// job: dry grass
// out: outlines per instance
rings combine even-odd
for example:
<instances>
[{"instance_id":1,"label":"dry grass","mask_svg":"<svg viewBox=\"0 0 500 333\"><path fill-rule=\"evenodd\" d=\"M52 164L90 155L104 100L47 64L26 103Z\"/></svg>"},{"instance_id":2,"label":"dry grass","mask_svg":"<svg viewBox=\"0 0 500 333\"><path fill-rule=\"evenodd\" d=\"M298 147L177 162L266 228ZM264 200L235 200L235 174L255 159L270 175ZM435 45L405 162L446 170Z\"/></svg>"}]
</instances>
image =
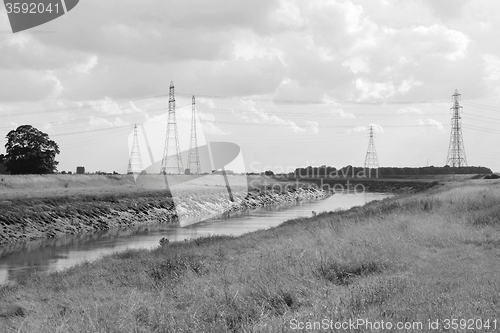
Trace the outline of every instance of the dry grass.
<instances>
[{"instance_id":1,"label":"dry grass","mask_svg":"<svg viewBox=\"0 0 500 333\"><path fill-rule=\"evenodd\" d=\"M56 175L0 175L0 200L6 200L20 198L36 198L59 197L78 195L117 195L134 193L138 194L149 191L165 191L164 175L142 175L135 181L133 175L66 175L58 174ZM224 187L224 180L221 175L209 175L200 177L180 175L168 175L170 186L179 191L190 191L218 187ZM247 176L229 175L228 178L231 185L236 190L247 185ZM257 184L262 179L256 179Z\"/></svg>"},{"instance_id":2,"label":"dry grass","mask_svg":"<svg viewBox=\"0 0 500 333\"><path fill-rule=\"evenodd\" d=\"M500 199L500 182L480 182L481 185L461 184L419 194L376 202L348 211L323 213L312 219L292 220L274 229L252 233L237 238L217 236L179 243L172 243L152 251L131 250L106 257L94 263L86 263L60 273L36 275L19 285L0 287L0 332L282 332L291 330L291 322L320 322L324 319L336 321L363 318L373 321L414 322L432 320L481 318L495 320L500 312L500 221L497 207Z\"/></svg>"},{"instance_id":3,"label":"dry grass","mask_svg":"<svg viewBox=\"0 0 500 333\"><path fill-rule=\"evenodd\" d=\"M9 200L0 200L0 245L43 238L52 238L68 234L85 233L132 226L141 226L154 223L170 223L183 226L230 211L299 200L311 200L326 194L326 192L307 188L305 184L280 183L296 188L285 190L283 186L270 187L278 181L258 176L229 176L228 180L233 198L231 202L224 178L220 175L208 175L199 177L181 176L168 176L170 195L167 194L164 177L159 175L147 175L139 178L134 185L127 185L132 176L50 175L52 176L13 176L7 182L4 178L5 185L16 188L8 191ZM71 192L59 191L57 185L72 178ZM19 195L19 190L27 195Z\"/></svg>"}]
</instances>

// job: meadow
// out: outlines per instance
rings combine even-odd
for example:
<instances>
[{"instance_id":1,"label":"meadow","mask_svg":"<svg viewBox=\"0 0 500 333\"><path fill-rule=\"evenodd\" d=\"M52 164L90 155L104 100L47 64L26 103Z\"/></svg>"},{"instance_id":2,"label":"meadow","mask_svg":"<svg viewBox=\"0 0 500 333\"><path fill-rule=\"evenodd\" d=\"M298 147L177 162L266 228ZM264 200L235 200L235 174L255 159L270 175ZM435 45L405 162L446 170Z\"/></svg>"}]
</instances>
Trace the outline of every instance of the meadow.
<instances>
[{"instance_id":1,"label":"meadow","mask_svg":"<svg viewBox=\"0 0 500 333\"><path fill-rule=\"evenodd\" d=\"M315 218L291 220L273 229L246 234L240 237L216 236L163 245L152 251L132 250L105 257L95 262L82 264L60 273L34 275L18 284L0 287L0 332L285 332L317 327L334 328L345 323L364 321L365 326L349 327L349 331L424 332L456 331L467 327L471 331L494 331L500 328L500 293L500 182L493 180L476 180L451 183L422 192L383 200L345 211L320 213ZM398 322L404 329L396 329Z\"/></svg>"}]
</instances>

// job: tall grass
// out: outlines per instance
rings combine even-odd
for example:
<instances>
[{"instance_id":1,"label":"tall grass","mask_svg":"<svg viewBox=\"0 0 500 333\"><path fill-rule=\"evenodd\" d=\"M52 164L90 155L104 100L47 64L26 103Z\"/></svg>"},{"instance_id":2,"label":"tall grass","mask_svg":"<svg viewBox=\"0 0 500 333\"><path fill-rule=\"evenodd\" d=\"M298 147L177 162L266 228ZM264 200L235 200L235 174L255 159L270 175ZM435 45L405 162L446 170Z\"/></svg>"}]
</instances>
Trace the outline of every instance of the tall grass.
<instances>
[{"instance_id":1,"label":"tall grass","mask_svg":"<svg viewBox=\"0 0 500 333\"><path fill-rule=\"evenodd\" d=\"M0 331L41 332L277 332L290 331L293 323L320 322L324 319L340 322L362 318L373 321L398 322L421 322L426 326L428 320L441 320L440 331L444 331L443 319L497 319L500 308L500 267L497 262L500 255L500 224L497 207L500 197L500 187L498 181L476 185L448 186L437 191L384 200L346 211L322 213L314 218L293 220L273 229L251 233L240 237L215 236L166 245L151 251L131 250L108 256L97 262L82 264L63 272L36 275L16 286L0 287Z\"/></svg>"}]
</instances>

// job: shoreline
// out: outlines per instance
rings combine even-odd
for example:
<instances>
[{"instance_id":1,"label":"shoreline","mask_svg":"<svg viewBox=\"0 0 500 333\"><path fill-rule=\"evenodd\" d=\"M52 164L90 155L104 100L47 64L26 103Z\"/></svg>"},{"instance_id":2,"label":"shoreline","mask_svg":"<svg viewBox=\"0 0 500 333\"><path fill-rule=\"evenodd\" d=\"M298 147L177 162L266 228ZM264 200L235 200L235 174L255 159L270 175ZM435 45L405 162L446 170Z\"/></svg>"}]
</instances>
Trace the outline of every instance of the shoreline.
<instances>
[{"instance_id":1,"label":"shoreline","mask_svg":"<svg viewBox=\"0 0 500 333\"><path fill-rule=\"evenodd\" d=\"M169 199L164 197L165 191L152 191L130 197L125 195L109 196L82 196L75 198L66 198L62 203L59 197L57 201L52 198L40 199L17 199L0 202L0 209L3 213L0 217L0 247L15 243L34 241L34 240L86 233L92 233L115 228L117 229L159 223L184 226L200 222L205 219L215 216L222 215L227 212L241 211L292 202L316 200L330 195L329 192L318 189L299 188L279 193L264 189L264 190L234 193L235 202L231 202L224 191L215 191L209 195L204 197L205 202L196 202L190 198Z\"/></svg>"}]
</instances>

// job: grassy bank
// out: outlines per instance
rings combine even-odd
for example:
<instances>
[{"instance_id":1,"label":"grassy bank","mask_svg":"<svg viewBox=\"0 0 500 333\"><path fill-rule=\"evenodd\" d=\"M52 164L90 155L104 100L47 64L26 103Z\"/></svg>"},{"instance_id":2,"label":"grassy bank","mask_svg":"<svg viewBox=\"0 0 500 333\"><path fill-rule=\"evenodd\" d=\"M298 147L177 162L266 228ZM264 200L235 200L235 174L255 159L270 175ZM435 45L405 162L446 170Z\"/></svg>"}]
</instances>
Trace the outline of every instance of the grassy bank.
<instances>
[{"instance_id":1,"label":"grassy bank","mask_svg":"<svg viewBox=\"0 0 500 333\"><path fill-rule=\"evenodd\" d=\"M169 176L169 183L172 196L168 198L163 175L148 175L141 177L135 183L132 176L70 175L52 175L46 176L30 175L28 176L10 176L0 181L0 196L4 196L0 203L0 247L7 244L75 234L89 233L105 230L160 223L168 223L184 226L229 211L243 210L289 202L313 200L329 194L325 191L307 188L307 183L294 184L261 177L229 176L228 181L232 191L233 201L231 201L223 177L219 175L210 175L201 177L177 176Z\"/></svg>"},{"instance_id":2,"label":"grassy bank","mask_svg":"<svg viewBox=\"0 0 500 333\"><path fill-rule=\"evenodd\" d=\"M495 180L446 185L438 189L393 199L387 199L343 212L323 213L312 219L293 220L271 230L257 232L238 237L209 237L181 243L172 243L152 251L129 251L113 255L96 262L83 264L63 272L32 277L16 286L0 287L0 332L108 332L277 332L288 331L296 325L330 320L341 322L363 318L373 321L422 323L424 328L406 331L427 331L428 320L440 320L438 331L445 331L446 319L471 319L496 320L498 330L500 307L500 205L500 183Z\"/></svg>"}]
</instances>

